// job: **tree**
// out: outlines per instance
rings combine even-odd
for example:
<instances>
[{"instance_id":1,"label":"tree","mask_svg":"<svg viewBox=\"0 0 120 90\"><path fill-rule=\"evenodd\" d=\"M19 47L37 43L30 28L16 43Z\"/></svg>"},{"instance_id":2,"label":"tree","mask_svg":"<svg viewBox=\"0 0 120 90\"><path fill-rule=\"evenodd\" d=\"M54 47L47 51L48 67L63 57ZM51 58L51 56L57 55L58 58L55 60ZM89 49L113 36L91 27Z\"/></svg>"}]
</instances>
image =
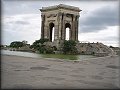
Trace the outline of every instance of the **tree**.
<instances>
[{"instance_id":1,"label":"tree","mask_svg":"<svg viewBox=\"0 0 120 90\"><path fill-rule=\"evenodd\" d=\"M33 48L37 50L38 50L41 45L45 42L50 41L47 39L39 39L41 40L36 40L31 46L31 48Z\"/></svg>"},{"instance_id":2,"label":"tree","mask_svg":"<svg viewBox=\"0 0 120 90\"><path fill-rule=\"evenodd\" d=\"M40 53L46 53L50 51L51 50L48 50L46 46L42 44L44 44L44 42L48 42L50 40L46 39L39 39L41 40L36 40L31 46L30 48L33 48L34 50L39 52Z\"/></svg>"},{"instance_id":3,"label":"tree","mask_svg":"<svg viewBox=\"0 0 120 90\"><path fill-rule=\"evenodd\" d=\"M62 50L64 53L65 54L77 54L78 53L77 50L76 46L76 42L72 40L67 40L69 41L65 40L63 44Z\"/></svg>"},{"instance_id":4,"label":"tree","mask_svg":"<svg viewBox=\"0 0 120 90\"><path fill-rule=\"evenodd\" d=\"M13 41L15 42L11 42L10 47L14 48L18 48L24 46L23 42L17 41Z\"/></svg>"}]
</instances>

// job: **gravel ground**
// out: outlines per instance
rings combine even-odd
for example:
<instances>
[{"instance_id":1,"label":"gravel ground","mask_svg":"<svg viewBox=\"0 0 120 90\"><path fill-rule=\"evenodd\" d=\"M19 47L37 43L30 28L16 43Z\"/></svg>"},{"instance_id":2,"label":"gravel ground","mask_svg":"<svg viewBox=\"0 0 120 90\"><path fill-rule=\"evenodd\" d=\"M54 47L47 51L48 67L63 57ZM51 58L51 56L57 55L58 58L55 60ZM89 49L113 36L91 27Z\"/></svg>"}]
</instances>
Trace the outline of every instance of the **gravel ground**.
<instances>
[{"instance_id":1,"label":"gravel ground","mask_svg":"<svg viewBox=\"0 0 120 90\"><path fill-rule=\"evenodd\" d=\"M1 85L2 89L116 89L120 88L120 81L119 83L120 77L120 72L119 74L120 68L119 61L119 57L117 56L109 57L111 56L106 57L92 58L87 60L75 61L69 61L57 59L47 59L43 58L43 59L23 57L19 56L2 55L1 64Z\"/></svg>"}]
</instances>

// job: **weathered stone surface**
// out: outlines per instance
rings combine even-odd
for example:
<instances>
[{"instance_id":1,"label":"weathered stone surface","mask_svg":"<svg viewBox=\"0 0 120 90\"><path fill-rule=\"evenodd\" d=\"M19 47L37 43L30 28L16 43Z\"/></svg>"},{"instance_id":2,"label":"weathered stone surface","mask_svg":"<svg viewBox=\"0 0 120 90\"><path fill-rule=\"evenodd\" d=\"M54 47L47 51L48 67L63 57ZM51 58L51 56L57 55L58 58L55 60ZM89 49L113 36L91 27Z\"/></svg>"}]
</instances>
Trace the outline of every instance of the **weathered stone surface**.
<instances>
[{"instance_id":1,"label":"weathered stone surface","mask_svg":"<svg viewBox=\"0 0 120 90\"><path fill-rule=\"evenodd\" d=\"M69 28L70 29L69 40L73 40L78 41L78 26L79 16L79 12L81 11L83 10L81 10L77 7L70 6L61 4L59 4L59 5L47 7L42 7L42 9L40 9L41 13L41 19L42 17L41 26L42 24L41 29L41 38L46 38L50 40L48 41L64 40L65 40L66 36L66 28ZM52 35L54 32L54 40L52 40ZM53 26L54 27L54 31L52 34Z\"/></svg>"},{"instance_id":2,"label":"weathered stone surface","mask_svg":"<svg viewBox=\"0 0 120 90\"><path fill-rule=\"evenodd\" d=\"M115 55L115 52L107 46L102 43L77 43L76 47L77 47L78 52L81 54L85 54L89 55L90 54L98 56L104 56L111 55Z\"/></svg>"}]
</instances>

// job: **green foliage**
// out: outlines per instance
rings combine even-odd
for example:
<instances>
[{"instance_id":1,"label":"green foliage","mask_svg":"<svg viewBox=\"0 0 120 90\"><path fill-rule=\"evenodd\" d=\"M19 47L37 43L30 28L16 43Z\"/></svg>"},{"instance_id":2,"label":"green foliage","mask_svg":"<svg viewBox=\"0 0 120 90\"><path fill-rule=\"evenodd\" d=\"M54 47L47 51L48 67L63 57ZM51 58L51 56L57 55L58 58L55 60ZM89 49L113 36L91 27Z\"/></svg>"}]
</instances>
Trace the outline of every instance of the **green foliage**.
<instances>
[{"instance_id":1,"label":"green foliage","mask_svg":"<svg viewBox=\"0 0 120 90\"><path fill-rule=\"evenodd\" d=\"M48 43L49 44L44 44L44 42L47 42L50 40L46 39L39 39L41 40L36 40L31 46L31 48L40 53L44 53L49 54L55 53L53 52L57 50L58 49L54 46L52 47L48 45L50 44ZM64 52L64 54L77 54L78 52L77 53L76 42L75 41L69 40L67 41L65 40L62 46L62 52Z\"/></svg>"},{"instance_id":2,"label":"green foliage","mask_svg":"<svg viewBox=\"0 0 120 90\"><path fill-rule=\"evenodd\" d=\"M45 42L50 41L47 39L39 39L41 40L36 40L31 46L30 48L35 48L33 49L40 50L38 49L44 45L41 45Z\"/></svg>"},{"instance_id":3,"label":"green foliage","mask_svg":"<svg viewBox=\"0 0 120 90\"><path fill-rule=\"evenodd\" d=\"M38 53L44 53L45 49L45 46L44 45L40 45L37 50L40 52Z\"/></svg>"},{"instance_id":4,"label":"green foliage","mask_svg":"<svg viewBox=\"0 0 120 90\"><path fill-rule=\"evenodd\" d=\"M54 51L52 47L43 45L39 45L41 46L38 48L39 53L46 53L49 54L54 52L52 51Z\"/></svg>"},{"instance_id":5,"label":"green foliage","mask_svg":"<svg viewBox=\"0 0 120 90\"><path fill-rule=\"evenodd\" d=\"M37 40L31 45L31 49L32 48L39 52L40 53L53 53L54 50L55 49L47 45L44 45L44 42L48 42L50 40L46 39L39 39L41 40Z\"/></svg>"},{"instance_id":6,"label":"green foliage","mask_svg":"<svg viewBox=\"0 0 120 90\"><path fill-rule=\"evenodd\" d=\"M45 50L44 53L51 54L49 53L53 53L54 49L53 48L49 46L45 46Z\"/></svg>"},{"instance_id":7,"label":"green foliage","mask_svg":"<svg viewBox=\"0 0 120 90\"><path fill-rule=\"evenodd\" d=\"M24 43L19 41L15 41L11 43L10 46L10 47L14 48L18 48L24 46Z\"/></svg>"},{"instance_id":8,"label":"green foliage","mask_svg":"<svg viewBox=\"0 0 120 90\"><path fill-rule=\"evenodd\" d=\"M72 40L67 40L69 41L65 40L63 44L62 50L64 54L77 54L78 52L77 53L77 48L74 46L76 46L76 42Z\"/></svg>"},{"instance_id":9,"label":"green foliage","mask_svg":"<svg viewBox=\"0 0 120 90\"><path fill-rule=\"evenodd\" d=\"M52 47L55 52L57 50L56 46L54 46Z\"/></svg>"}]
</instances>

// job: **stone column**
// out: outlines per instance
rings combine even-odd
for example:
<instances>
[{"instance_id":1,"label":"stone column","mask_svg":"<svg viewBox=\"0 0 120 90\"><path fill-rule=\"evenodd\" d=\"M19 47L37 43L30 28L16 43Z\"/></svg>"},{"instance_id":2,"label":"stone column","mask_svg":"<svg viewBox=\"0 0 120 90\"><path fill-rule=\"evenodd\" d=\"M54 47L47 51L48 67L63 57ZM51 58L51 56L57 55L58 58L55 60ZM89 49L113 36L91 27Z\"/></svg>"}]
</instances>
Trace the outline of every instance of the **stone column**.
<instances>
[{"instance_id":1,"label":"stone column","mask_svg":"<svg viewBox=\"0 0 120 90\"><path fill-rule=\"evenodd\" d=\"M44 38L48 39L50 38L48 38L49 34L48 30L49 28L46 24L45 22L44 31Z\"/></svg>"},{"instance_id":2,"label":"stone column","mask_svg":"<svg viewBox=\"0 0 120 90\"><path fill-rule=\"evenodd\" d=\"M48 28L47 21L44 20L44 38L48 39ZM44 17L46 18L46 14Z\"/></svg>"},{"instance_id":3,"label":"stone column","mask_svg":"<svg viewBox=\"0 0 120 90\"><path fill-rule=\"evenodd\" d=\"M71 23L70 34L70 39L68 40L72 40L72 34L73 30L72 32L73 28L73 15L71 15L72 22Z\"/></svg>"},{"instance_id":4,"label":"stone column","mask_svg":"<svg viewBox=\"0 0 120 90\"><path fill-rule=\"evenodd\" d=\"M58 30L58 25L55 25L54 28L54 40L57 40L58 38L58 32L59 28Z\"/></svg>"},{"instance_id":5,"label":"stone column","mask_svg":"<svg viewBox=\"0 0 120 90\"><path fill-rule=\"evenodd\" d=\"M41 39L45 38L44 37L44 25L45 19L45 15L41 15L41 22L42 20L41 25Z\"/></svg>"},{"instance_id":6,"label":"stone column","mask_svg":"<svg viewBox=\"0 0 120 90\"><path fill-rule=\"evenodd\" d=\"M59 30L58 35L59 40L63 39L62 38L62 31L61 33L62 29L62 13L60 11L58 14L58 32Z\"/></svg>"},{"instance_id":7,"label":"stone column","mask_svg":"<svg viewBox=\"0 0 120 90\"><path fill-rule=\"evenodd\" d=\"M69 31L69 40L71 40L71 36L72 32L71 29L72 31L71 26L72 28L71 23L68 24L70 24Z\"/></svg>"},{"instance_id":8,"label":"stone column","mask_svg":"<svg viewBox=\"0 0 120 90\"><path fill-rule=\"evenodd\" d=\"M78 29L79 25L79 15L77 15L76 18L76 36L75 40L78 41L78 33L79 27Z\"/></svg>"},{"instance_id":9,"label":"stone column","mask_svg":"<svg viewBox=\"0 0 120 90\"><path fill-rule=\"evenodd\" d=\"M74 23L75 27L74 31L75 29L74 33L75 31L74 35L74 39L76 42L76 33L77 29L76 31L77 27L76 28L77 24L77 20L75 15L75 22Z\"/></svg>"},{"instance_id":10,"label":"stone column","mask_svg":"<svg viewBox=\"0 0 120 90\"><path fill-rule=\"evenodd\" d=\"M61 28L62 36L62 40L65 40L65 25L64 21L65 15L66 14L62 13L62 22L61 26L62 30Z\"/></svg>"},{"instance_id":11,"label":"stone column","mask_svg":"<svg viewBox=\"0 0 120 90\"><path fill-rule=\"evenodd\" d=\"M46 28L47 26L47 31L46 29L47 33L47 39L51 40L50 39L50 31L51 29L48 22Z\"/></svg>"},{"instance_id":12,"label":"stone column","mask_svg":"<svg viewBox=\"0 0 120 90\"><path fill-rule=\"evenodd\" d=\"M72 32L71 40L75 40L75 15L73 15L73 18L72 27L71 34Z\"/></svg>"}]
</instances>

